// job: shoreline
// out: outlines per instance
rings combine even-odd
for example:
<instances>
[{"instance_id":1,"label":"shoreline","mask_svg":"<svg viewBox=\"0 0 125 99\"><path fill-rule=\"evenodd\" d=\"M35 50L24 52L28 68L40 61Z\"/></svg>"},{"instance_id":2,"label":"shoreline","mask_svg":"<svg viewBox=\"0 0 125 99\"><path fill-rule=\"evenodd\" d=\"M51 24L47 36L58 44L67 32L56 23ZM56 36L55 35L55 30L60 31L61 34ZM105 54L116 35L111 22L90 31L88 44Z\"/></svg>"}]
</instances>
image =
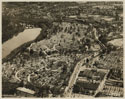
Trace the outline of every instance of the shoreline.
<instances>
[{"instance_id":1,"label":"shoreline","mask_svg":"<svg viewBox=\"0 0 125 99\"><path fill-rule=\"evenodd\" d=\"M4 58L2 58L2 64L7 61L9 61L13 58L20 52L22 52L22 50L28 47L28 45L29 47L31 43L36 42L40 40L42 40L42 36L41 38L43 32L45 32L44 29L41 29L40 34L33 40L27 42L21 45L15 49L9 54Z\"/></svg>"}]
</instances>

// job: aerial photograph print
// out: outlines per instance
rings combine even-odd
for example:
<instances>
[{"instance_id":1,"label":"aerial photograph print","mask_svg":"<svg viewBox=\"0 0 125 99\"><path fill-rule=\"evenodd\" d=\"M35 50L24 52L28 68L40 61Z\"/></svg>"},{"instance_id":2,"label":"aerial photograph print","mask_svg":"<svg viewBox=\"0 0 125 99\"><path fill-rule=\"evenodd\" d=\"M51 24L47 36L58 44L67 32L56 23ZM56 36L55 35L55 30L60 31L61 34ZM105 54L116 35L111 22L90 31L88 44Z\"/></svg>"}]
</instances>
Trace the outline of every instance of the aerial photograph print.
<instances>
[{"instance_id":1,"label":"aerial photograph print","mask_svg":"<svg viewBox=\"0 0 125 99\"><path fill-rule=\"evenodd\" d=\"M2 13L1 11L2 21L2 59L2 89L1 87L2 94L2 98L20 98L24 97L33 98L68 98L93 98L97 97L101 98L103 97L108 98L119 97L124 98L123 65L123 1L76 1L78 2L72 1L47 1L27 2L23 1L17 2L11 2L7 1L2 3Z\"/></svg>"}]
</instances>

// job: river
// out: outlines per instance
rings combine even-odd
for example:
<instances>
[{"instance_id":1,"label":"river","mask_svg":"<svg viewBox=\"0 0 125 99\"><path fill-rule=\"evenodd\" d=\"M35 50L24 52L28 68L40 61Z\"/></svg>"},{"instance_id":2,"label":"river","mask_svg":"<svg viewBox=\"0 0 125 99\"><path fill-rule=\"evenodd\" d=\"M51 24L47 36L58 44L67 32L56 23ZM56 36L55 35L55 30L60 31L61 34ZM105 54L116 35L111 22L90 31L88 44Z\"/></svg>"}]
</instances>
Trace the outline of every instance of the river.
<instances>
[{"instance_id":1,"label":"river","mask_svg":"<svg viewBox=\"0 0 125 99\"><path fill-rule=\"evenodd\" d=\"M32 29L26 29L22 32L21 32L16 36L15 36L2 44L2 60L4 58L12 52L12 51L25 43L33 40L40 34L41 28L34 28Z\"/></svg>"}]
</instances>

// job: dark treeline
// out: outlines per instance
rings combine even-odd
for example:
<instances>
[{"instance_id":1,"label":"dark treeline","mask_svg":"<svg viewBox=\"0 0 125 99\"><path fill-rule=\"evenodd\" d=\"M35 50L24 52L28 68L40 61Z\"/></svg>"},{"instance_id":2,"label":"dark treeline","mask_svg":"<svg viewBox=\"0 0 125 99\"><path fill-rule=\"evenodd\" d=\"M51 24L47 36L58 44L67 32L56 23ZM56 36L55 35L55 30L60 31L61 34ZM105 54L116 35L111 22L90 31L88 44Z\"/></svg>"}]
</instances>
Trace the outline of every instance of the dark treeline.
<instances>
[{"instance_id":1,"label":"dark treeline","mask_svg":"<svg viewBox=\"0 0 125 99\"><path fill-rule=\"evenodd\" d=\"M119 13L123 12L123 8L122 6L118 8L117 5L115 8L117 9L111 8L114 11L102 9L97 8L96 10L91 10L94 8L90 7L88 9L89 2L85 3L69 2L17 2L6 2L2 3L2 4L2 43L13 37L13 36L18 34L18 33L23 31L25 29L26 25L21 25L23 24L32 25L35 27L46 28L50 29L52 26L53 21L59 21L57 22L63 21L63 19L71 15L75 15L74 14L79 16L79 14L84 12L84 14L93 14L106 15L110 16L111 13L111 16L116 16L116 20ZM109 2L104 2L104 4L110 4L111 6L114 4L121 4L122 2L115 3ZM92 4L94 3L89 3ZM101 26L103 26L102 24ZM91 18L90 19L91 21Z\"/></svg>"},{"instance_id":2,"label":"dark treeline","mask_svg":"<svg viewBox=\"0 0 125 99\"><path fill-rule=\"evenodd\" d=\"M18 33L23 31L24 30L26 26L21 24L22 23L33 25L36 27L44 28L46 24L47 29L48 28L50 28L53 20L59 20L61 16L58 14L60 11L61 10L57 9L58 7L62 6L63 9L64 5L66 6L75 5L77 4L73 2L72 3L62 2L41 2L19 2L21 3L13 2L6 2L2 3L2 43L13 37L13 36L18 34ZM53 13L53 11L56 12L58 13Z\"/></svg>"}]
</instances>

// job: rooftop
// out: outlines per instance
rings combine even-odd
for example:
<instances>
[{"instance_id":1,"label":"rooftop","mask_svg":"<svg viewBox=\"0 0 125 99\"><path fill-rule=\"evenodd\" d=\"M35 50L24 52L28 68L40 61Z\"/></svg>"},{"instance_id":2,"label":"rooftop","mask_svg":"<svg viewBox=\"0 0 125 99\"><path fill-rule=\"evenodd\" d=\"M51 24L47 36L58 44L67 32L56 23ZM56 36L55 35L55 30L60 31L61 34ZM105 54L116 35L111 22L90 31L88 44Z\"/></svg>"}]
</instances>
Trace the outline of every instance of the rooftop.
<instances>
[{"instance_id":1,"label":"rooftop","mask_svg":"<svg viewBox=\"0 0 125 99\"><path fill-rule=\"evenodd\" d=\"M20 91L31 94L35 94L35 91L28 89L24 87L18 87L17 90Z\"/></svg>"}]
</instances>

